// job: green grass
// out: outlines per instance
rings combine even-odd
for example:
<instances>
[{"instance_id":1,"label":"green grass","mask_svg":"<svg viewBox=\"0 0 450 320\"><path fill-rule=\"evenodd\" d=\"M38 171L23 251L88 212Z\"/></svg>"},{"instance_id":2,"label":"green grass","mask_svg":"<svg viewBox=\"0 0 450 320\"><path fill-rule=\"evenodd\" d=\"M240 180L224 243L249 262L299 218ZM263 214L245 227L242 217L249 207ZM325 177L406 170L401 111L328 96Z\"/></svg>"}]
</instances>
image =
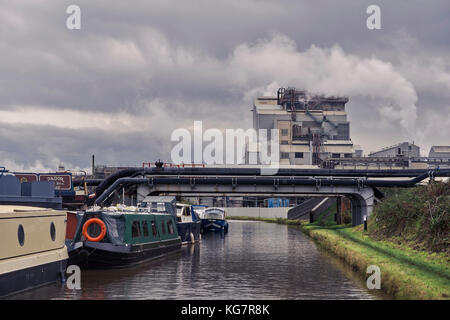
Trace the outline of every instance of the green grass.
<instances>
[{"instance_id":1,"label":"green grass","mask_svg":"<svg viewBox=\"0 0 450 320\"><path fill-rule=\"evenodd\" d=\"M336 224L335 219L335 214L337 210L336 203L335 201L334 204L333 204L322 213L316 220L315 224L318 224L324 226L329 226L334 225Z\"/></svg>"},{"instance_id":2,"label":"green grass","mask_svg":"<svg viewBox=\"0 0 450 320\"><path fill-rule=\"evenodd\" d=\"M366 270L369 265L376 265L380 267L381 273L381 290L397 299L450 299L450 281L449 256L444 253L431 253L412 249L406 246L400 246L388 241L377 241L372 239L363 231L361 226L353 228L347 225L342 226L321 226L317 224L302 224L302 230L313 238L323 247L337 255L345 261L357 272L363 277L367 278Z\"/></svg>"}]
</instances>

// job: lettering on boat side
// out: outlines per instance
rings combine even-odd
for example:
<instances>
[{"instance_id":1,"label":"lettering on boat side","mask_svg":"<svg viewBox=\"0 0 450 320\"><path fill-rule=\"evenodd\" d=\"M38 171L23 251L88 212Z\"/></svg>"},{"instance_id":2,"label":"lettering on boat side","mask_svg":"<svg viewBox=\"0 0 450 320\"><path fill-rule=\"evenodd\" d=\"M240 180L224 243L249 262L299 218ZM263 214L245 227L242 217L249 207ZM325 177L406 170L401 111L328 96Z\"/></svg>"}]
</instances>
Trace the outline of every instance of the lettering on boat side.
<instances>
[{"instance_id":1,"label":"lettering on boat side","mask_svg":"<svg viewBox=\"0 0 450 320\"><path fill-rule=\"evenodd\" d=\"M215 307L197 306L189 304L186 306L181 308L181 315L206 315L210 318L212 318L215 312L220 313L225 312L226 315L269 315L269 305L249 305L245 304L225 305L225 308L220 309Z\"/></svg>"}]
</instances>

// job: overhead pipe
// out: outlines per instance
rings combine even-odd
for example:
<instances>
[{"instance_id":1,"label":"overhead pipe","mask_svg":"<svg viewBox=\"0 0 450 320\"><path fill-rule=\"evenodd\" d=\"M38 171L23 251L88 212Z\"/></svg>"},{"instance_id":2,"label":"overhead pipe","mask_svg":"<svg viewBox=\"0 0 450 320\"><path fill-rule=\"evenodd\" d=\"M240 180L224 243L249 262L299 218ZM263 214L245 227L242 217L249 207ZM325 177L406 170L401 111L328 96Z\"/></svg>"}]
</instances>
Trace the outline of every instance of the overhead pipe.
<instances>
[{"instance_id":1,"label":"overhead pipe","mask_svg":"<svg viewBox=\"0 0 450 320\"><path fill-rule=\"evenodd\" d=\"M85 179L87 180L82 179L80 180L73 180L73 185L76 186L82 186L86 183L87 186L97 186L101 184L104 180L105 179Z\"/></svg>"},{"instance_id":2,"label":"overhead pipe","mask_svg":"<svg viewBox=\"0 0 450 320\"><path fill-rule=\"evenodd\" d=\"M153 168L130 168L119 171L109 176L97 185L96 192L97 198L118 179L125 177L140 175L181 175L194 176L198 175L205 176L252 176L269 177L265 175L261 175L261 168L172 168L157 167ZM426 169L410 169L388 170L353 170L341 169L337 170L331 169L293 169L279 168L277 173L270 176L286 176L290 177L307 176L361 177L415 177L430 172ZM435 176L450 176L450 169L438 169L433 171Z\"/></svg>"},{"instance_id":3,"label":"overhead pipe","mask_svg":"<svg viewBox=\"0 0 450 320\"><path fill-rule=\"evenodd\" d=\"M257 185L290 186L297 186L301 185L306 186L350 186L363 187L367 186L375 188L380 187L411 187L427 178L432 178L436 175L433 171L429 171L418 176L413 179L400 181L390 180L376 180L354 179L340 179L328 178L324 179L312 178L304 178L300 179L293 177L284 177L280 178L272 177L196 177L154 176L146 178L132 178L126 177L117 179L95 200L94 204L100 205L109 197L111 193L119 188L123 184L143 184L154 185L158 184L207 185Z\"/></svg>"}]
</instances>

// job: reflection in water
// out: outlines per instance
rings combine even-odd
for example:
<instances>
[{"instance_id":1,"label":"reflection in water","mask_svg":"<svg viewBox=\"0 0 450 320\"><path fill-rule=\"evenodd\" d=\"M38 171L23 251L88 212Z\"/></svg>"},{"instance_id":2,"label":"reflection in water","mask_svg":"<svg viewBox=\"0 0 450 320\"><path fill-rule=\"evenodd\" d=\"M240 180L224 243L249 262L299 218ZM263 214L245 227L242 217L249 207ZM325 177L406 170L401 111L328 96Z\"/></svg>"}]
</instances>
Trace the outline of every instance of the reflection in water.
<instances>
[{"instance_id":1,"label":"reflection in water","mask_svg":"<svg viewBox=\"0 0 450 320\"><path fill-rule=\"evenodd\" d=\"M229 233L225 235L216 233L204 234L202 240L199 244L183 247L178 251L157 260L132 268L113 270L82 270L81 291L69 290L61 285L50 285L10 297L10 299L233 299L376 299L364 287L364 283L358 279L337 259L319 249L314 242L302 233L298 228L264 222L230 221Z\"/></svg>"}]
</instances>

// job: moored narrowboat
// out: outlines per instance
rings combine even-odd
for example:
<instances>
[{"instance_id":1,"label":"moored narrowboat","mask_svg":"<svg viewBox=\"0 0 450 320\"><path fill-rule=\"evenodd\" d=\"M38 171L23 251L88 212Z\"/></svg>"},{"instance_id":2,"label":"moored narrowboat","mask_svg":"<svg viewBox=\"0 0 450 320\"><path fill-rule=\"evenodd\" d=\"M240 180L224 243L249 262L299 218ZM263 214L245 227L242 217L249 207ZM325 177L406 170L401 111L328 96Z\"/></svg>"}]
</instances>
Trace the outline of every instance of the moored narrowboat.
<instances>
[{"instance_id":1,"label":"moored narrowboat","mask_svg":"<svg viewBox=\"0 0 450 320\"><path fill-rule=\"evenodd\" d=\"M201 226L202 228L201 220L198 214L193 210L192 206L187 204L177 203L177 228L183 243L194 243L200 241L201 237Z\"/></svg>"},{"instance_id":2,"label":"moored narrowboat","mask_svg":"<svg viewBox=\"0 0 450 320\"><path fill-rule=\"evenodd\" d=\"M211 231L228 233L228 223L226 220L226 212L224 208L220 208L210 207L212 208L207 208L203 211L201 215L202 229L204 232Z\"/></svg>"},{"instance_id":3,"label":"moored narrowboat","mask_svg":"<svg viewBox=\"0 0 450 320\"><path fill-rule=\"evenodd\" d=\"M176 202L176 197L172 196L147 196L139 205L140 209L146 208L158 212L166 212L176 217L176 222L177 230L183 244L191 244L200 241L201 237L201 222L200 218L190 205L182 204Z\"/></svg>"},{"instance_id":4,"label":"moored narrowboat","mask_svg":"<svg viewBox=\"0 0 450 320\"><path fill-rule=\"evenodd\" d=\"M74 238L70 240L69 251L69 263L78 265L83 268L119 268L139 264L160 257L170 252L178 249L181 245L181 240L178 234L174 216L166 213L159 213L149 210L125 209L115 210L107 209L91 210L77 214L77 225Z\"/></svg>"},{"instance_id":5,"label":"moored narrowboat","mask_svg":"<svg viewBox=\"0 0 450 320\"><path fill-rule=\"evenodd\" d=\"M67 264L68 254L64 241L66 226L66 211L53 209L61 206L61 199L56 198L53 183L49 182L33 182L21 183L17 177L7 174L6 170L0 168L0 297L12 294L54 282L62 282L64 278L64 272Z\"/></svg>"}]
</instances>

